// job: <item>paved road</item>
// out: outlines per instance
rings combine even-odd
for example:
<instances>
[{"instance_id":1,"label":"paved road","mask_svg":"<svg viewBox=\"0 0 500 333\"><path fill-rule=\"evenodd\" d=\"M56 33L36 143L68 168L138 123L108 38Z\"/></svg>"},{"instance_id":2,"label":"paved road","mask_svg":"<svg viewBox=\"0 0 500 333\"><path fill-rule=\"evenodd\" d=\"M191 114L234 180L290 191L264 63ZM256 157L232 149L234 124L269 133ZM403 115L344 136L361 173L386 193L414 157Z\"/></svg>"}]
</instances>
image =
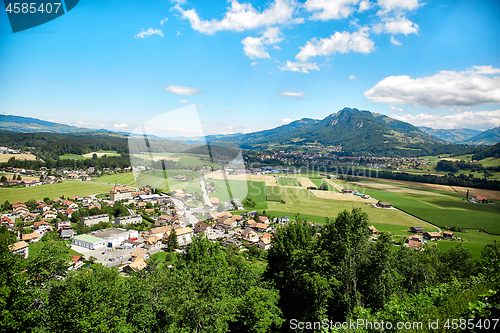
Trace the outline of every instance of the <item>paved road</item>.
<instances>
[{"instance_id":1,"label":"paved road","mask_svg":"<svg viewBox=\"0 0 500 333\"><path fill-rule=\"evenodd\" d=\"M201 172L200 170L199 174L201 187L205 203L205 205L207 205L210 207L212 207L212 205L210 202L209 197L207 192L205 183L202 170Z\"/></svg>"}]
</instances>

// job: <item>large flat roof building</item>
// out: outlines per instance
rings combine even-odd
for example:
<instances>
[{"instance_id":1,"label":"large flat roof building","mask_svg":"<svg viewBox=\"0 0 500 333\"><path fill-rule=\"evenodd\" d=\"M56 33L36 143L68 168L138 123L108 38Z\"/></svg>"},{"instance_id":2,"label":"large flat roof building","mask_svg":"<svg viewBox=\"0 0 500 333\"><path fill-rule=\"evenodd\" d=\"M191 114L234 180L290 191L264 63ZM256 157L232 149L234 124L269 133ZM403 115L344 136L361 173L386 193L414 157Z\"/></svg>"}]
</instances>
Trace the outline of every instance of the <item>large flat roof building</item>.
<instances>
[{"instance_id":1,"label":"large flat roof building","mask_svg":"<svg viewBox=\"0 0 500 333\"><path fill-rule=\"evenodd\" d=\"M106 240L102 238L97 237L90 235L82 234L84 235L78 235L74 237L72 243L78 246L80 246L91 250L95 250L101 248L106 247Z\"/></svg>"}]
</instances>

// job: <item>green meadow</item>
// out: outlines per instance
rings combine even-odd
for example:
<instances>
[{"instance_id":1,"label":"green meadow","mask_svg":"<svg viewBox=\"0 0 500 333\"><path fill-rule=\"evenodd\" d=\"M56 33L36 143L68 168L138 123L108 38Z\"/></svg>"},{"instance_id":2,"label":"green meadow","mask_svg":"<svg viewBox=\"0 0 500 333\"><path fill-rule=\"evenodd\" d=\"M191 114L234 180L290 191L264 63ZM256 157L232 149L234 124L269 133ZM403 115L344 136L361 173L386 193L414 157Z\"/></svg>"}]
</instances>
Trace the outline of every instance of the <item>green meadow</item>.
<instances>
[{"instance_id":1,"label":"green meadow","mask_svg":"<svg viewBox=\"0 0 500 333\"><path fill-rule=\"evenodd\" d=\"M278 180L278 184L282 186L295 186L300 187L301 185L297 178L287 177L279 177Z\"/></svg>"}]
</instances>

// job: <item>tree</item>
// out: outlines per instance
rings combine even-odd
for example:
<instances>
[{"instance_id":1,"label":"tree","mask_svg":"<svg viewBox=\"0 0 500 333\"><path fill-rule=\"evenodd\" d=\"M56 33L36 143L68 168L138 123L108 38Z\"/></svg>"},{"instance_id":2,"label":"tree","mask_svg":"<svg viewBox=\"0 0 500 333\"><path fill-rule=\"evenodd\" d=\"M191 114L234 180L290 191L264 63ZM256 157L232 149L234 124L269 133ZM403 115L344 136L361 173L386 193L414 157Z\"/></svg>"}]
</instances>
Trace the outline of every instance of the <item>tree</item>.
<instances>
[{"instance_id":1,"label":"tree","mask_svg":"<svg viewBox=\"0 0 500 333\"><path fill-rule=\"evenodd\" d=\"M21 175L19 174L17 178L17 180L21 181L22 179Z\"/></svg>"},{"instance_id":2,"label":"tree","mask_svg":"<svg viewBox=\"0 0 500 333\"><path fill-rule=\"evenodd\" d=\"M3 183L7 181L7 177L4 175L2 175L0 179L0 183L1 181Z\"/></svg>"},{"instance_id":3,"label":"tree","mask_svg":"<svg viewBox=\"0 0 500 333\"><path fill-rule=\"evenodd\" d=\"M12 206L7 199L2 206L3 211L8 211L12 210Z\"/></svg>"},{"instance_id":4,"label":"tree","mask_svg":"<svg viewBox=\"0 0 500 333\"><path fill-rule=\"evenodd\" d=\"M177 236L175 229L172 229L168 237L167 243L167 247L169 252L173 252L175 249L179 249L179 246Z\"/></svg>"}]
</instances>

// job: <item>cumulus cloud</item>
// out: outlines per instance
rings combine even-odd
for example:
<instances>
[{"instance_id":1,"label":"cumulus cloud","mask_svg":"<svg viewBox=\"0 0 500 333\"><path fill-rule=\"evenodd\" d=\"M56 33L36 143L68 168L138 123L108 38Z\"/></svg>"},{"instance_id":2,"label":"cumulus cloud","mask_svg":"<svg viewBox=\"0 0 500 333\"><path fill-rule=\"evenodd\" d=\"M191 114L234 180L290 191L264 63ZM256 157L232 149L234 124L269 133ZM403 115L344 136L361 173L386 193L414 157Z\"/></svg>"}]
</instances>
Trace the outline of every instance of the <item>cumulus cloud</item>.
<instances>
[{"instance_id":1,"label":"cumulus cloud","mask_svg":"<svg viewBox=\"0 0 500 333\"><path fill-rule=\"evenodd\" d=\"M261 37L247 37L241 41L244 46L243 49L245 53L248 57L252 59L261 58L270 58L269 54L266 50L266 45L272 45L277 43L283 40L283 39L279 30L277 27L268 27Z\"/></svg>"},{"instance_id":2,"label":"cumulus cloud","mask_svg":"<svg viewBox=\"0 0 500 333\"><path fill-rule=\"evenodd\" d=\"M293 121L289 118L285 118L280 121L285 124L288 124Z\"/></svg>"},{"instance_id":3,"label":"cumulus cloud","mask_svg":"<svg viewBox=\"0 0 500 333\"><path fill-rule=\"evenodd\" d=\"M130 127L127 124L123 123L121 124L115 124L114 123L113 128L118 129L124 129Z\"/></svg>"},{"instance_id":4,"label":"cumulus cloud","mask_svg":"<svg viewBox=\"0 0 500 333\"><path fill-rule=\"evenodd\" d=\"M277 96L280 97L284 97L296 100L301 100L304 93L302 92L294 92L285 90L285 91L280 92Z\"/></svg>"},{"instance_id":5,"label":"cumulus cloud","mask_svg":"<svg viewBox=\"0 0 500 333\"><path fill-rule=\"evenodd\" d=\"M189 87L179 86L175 85L171 85L163 88L167 89L166 90L174 94L179 95L196 95L201 93L201 90Z\"/></svg>"},{"instance_id":6,"label":"cumulus cloud","mask_svg":"<svg viewBox=\"0 0 500 333\"><path fill-rule=\"evenodd\" d=\"M293 20L294 6L293 2L282 0L276 0L266 9L261 12L257 11L250 3L240 3L236 0L232 0L230 5L222 20L213 19L211 20L201 20L195 9L185 10L177 4L174 8L181 14L183 18L189 21L193 29L206 34L212 34L218 31L242 31L277 24L297 22Z\"/></svg>"},{"instance_id":7,"label":"cumulus cloud","mask_svg":"<svg viewBox=\"0 0 500 333\"><path fill-rule=\"evenodd\" d=\"M167 20L168 22L168 18L165 18L161 20L160 25L163 25Z\"/></svg>"},{"instance_id":8,"label":"cumulus cloud","mask_svg":"<svg viewBox=\"0 0 500 333\"><path fill-rule=\"evenodd\" d=\"M439 129L471 128L474 129L485 130L494 127L500 127L500 110L493 111L465 112L442 116L443 115L423 113L414 116L410 114L404 115L395 115L393 118L410 123L416 126L424 126Z\"/></svg>"},{"instance_id":9,"label":"cumulus cloud","mask_svg":"<svg viewBox=\"0 0 500 333\"><path fill-rule=\"evenodd\" d=\"M395 107L396 106L389 105L389 107L390 107L392 111L405 112L403 109Z\"/></svg>"},{"instance_id":10,"label":"cumulus cloud","mask_svg":"<svg viewBox=\"0 0 500 333\"><path fill-rule=\"evenodd\" d=\"M378 0L377 5L382 9L376 14L380 15L384 15L390 12L394 12L411 11L421 6L420 0Z\"/></svg>"},{"instance_id":11,"label":"cumulus cloud","mask_svg":"<svg viewBox=\"0 0 500 333\"><path fill-rule=\"evenodd\" d=\"M182 103L189 103L189 101L184 99L183 99L179 102Z\"/></svg>"},{"instance_id":12,"label":"cumulus cloud","mask_svg":"<svg viewBox=\"0 0 500 333\"><path fill-rule=\"evenodd\" d=\"M357 80L357 77L353 75L350 75L349 78L349 80Z\"/></svg>"},{"instance_id":13,"label":"cumulus cloud","mask_svg":"<svg viewBox=\"0 0 500 333\"><path fill-rule=\"evenodd\" d=\"M391 36L391 40L390 38L391 43L397 46L401 46L402 44L401 42L394 38L394 36Z\"/></svg>"},{"instance_id":14,"label":"cumulus cloud","mask_svg":"<svg viewBox=\"0 0 500 333\"><path fill-rule=\"evenodd\" d=\"M345 32L337 32L329 38L323 38L319 39L315 38L307 42L305 46L299 48L302 50L296 55L296 59L302 62L306 61L311 57L319 56L320 55L324 56L337 53L337 52L346 53L350 51L364 53L370 53L375 49L373 41L369 38L368 29L367 27L363 27L358 31L353 33Z\"/></svg>"},{"instance_id":15,"label":"cumulus cloud","mask_svg":"<svg viewBox=\"0 0 500 333\"><path fill-rule=\"evenodd\" d=\"M319 68L316 63L306 62L295 62L287 61L285 66L281 67L280 68L281 71L292 71L305 73L309 73L309 70L319 70Z\"/></svg>"},{"instance_id":16,"label":"cumulus cloud","mask_svg":"<svg viewBox=\"0 0 500 333\"><path fill-rule=\"evenodd\" d=\"M142 31L135 36L133 37L136 38L145 38L150 36L156 34L162 37L164 36L161 30L157 29L149 28L148 30Z\"/></svg>"},{"instance_id":17,"label":"cumulus cloud","mask_svg":"<svg viewBox=\"0 0 500 333\"><path fill-rule=\"evenodd\" d=\"M307 10L314 13L310 18L314 20L325 20L346 18L354 12L360 0L339 0L335 1L327 0L307 0L304 6ZM369 5L366 0L358 7L360 11L367 9Z\"/></svg>"},{"instance_id":18,"label":"cumulus cloud","mask_svg":"<svg viewBox=\"0 0 500 333\"><path fill-rule=\"evenodd\" d=\"M442 107L464 106L468 107L492 103L500 103L500 76L494 76L500 74L500 70L491 66L476 66L471 69L462 72L452 71L442 71L432 76L413 79L409 75L394 76L390 76L383 79L372 88L365 92L365 96L372 102L419 106L426 106L431 108ZM486 75L493 75L493 78Z\"/></svg>"},{"instance_id":19,"label":"cumulus cloud","mask_svg":"<svg viewBox=\"0 0 500 333\"><path fill-rule=\"evenodd\" d=\"M392 34L402 34L407 35L413 33L417 33L419 28L419 26L415 23L409 20L405 17L398 17L400 18L396 18L388 20L384 25L384 29L387 33Z\"/></svg>"}]
</instances>

